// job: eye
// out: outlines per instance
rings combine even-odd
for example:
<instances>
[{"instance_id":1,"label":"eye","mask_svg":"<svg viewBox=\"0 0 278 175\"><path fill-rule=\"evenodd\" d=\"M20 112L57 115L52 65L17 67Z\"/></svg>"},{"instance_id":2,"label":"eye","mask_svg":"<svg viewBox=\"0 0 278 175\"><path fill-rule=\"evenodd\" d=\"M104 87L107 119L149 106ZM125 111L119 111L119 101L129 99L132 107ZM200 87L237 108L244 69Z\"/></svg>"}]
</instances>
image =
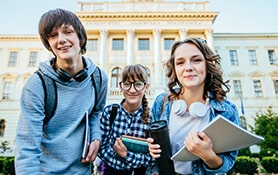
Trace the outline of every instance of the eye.
<instances>
[{"instance_id":1,"label":"eye","mask_svg":"<svg viewBox=\"0 0 278 175\"><path fill-rule=\"evenodd\" d=\"M135 85L135 86L139 87L144 86L144 83L140 81L138 81L134 83Z\"/></svg>"},{"instance_id":2,"label":"eye","mask_svg":"<svg viewBox=\"0 0 278 175\"><path fill-rule=\"evenodd\" d=\"M53 38L57 36L57 33L51 33L47 36L50 38Z\"/></svg>"},{"instance_id":3,"label":"eye","mask_svg":"<svg viewBox=\"0 0 278 175\"><path fill-rule=\"evenodd\" d=\"M204 59L200 58L194 58L193 61L194 63L198 63L204 61Z\"/></svg>"},{"instance_id":4,"label":"eye","mask_svg":"<svg viewBox=\"0 0 278 175\"><path fill-rule=\"evenodd\" d=\"M184 61L176 61L176 65L183 65L184 63Z\"/></svg>"},{"instance_id":5,"label":"eye","mask_svg":"<svg viewBox=\"0 0 278 175\"><path fill-rule=\"evenodd\" d=\"M123 82L123 86L130 86L132 84L129 82Z\"/></svg>"}]
</instances>

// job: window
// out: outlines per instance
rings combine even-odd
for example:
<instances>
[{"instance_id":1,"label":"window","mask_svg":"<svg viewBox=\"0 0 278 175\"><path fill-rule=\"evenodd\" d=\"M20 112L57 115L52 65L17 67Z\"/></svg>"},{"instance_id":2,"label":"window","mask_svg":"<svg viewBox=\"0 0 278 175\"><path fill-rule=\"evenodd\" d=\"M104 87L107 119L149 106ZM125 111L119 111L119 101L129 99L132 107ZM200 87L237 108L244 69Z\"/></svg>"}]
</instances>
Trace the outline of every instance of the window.
<instances>
[{"instance_id":1,"label":"window","mask_svg":"<svg viewBox=\"0 0 278 175\"><path fill-rule=\"evenodd\" d=\"M257 61L256 52L255 50L248 50L250 64L253 65L257 65Z\"/></svg>"},{"instance_id":2,"label":"window","mask_svg":"<svg viewBox=\"0 0 278 175\"><path fill-rule=\"evenodd\" d=\"M116 69L115 67L112 71L111 84L111 88L113 89L114 87L114 89L119 87L119 83L121 79L121 77L122 69L118 67Z\"/></svg>"},{"instance_id":3,"label":"window","mask_svg":"<svg viewBox=\"0 0 278 175\"><path fill-rule=\"evenodd\" d=\"M171 48L172 46L175 41L175 39L173 38L165 38L164 41L164 50L171 50Z\"/></svg>"},{"instance_id":4,"label":"window","mask_svg":"<svg viewBox=\"0 0 278 175\"><path fill-rule=\"evenodd\" d=\"M242 97L243 94L242 93L241 81L239 80L233 80L234 89L235 97Z\"/></svg>"},{"instance_id":5,"label":"window","mask_svg":"<svg viewBox=\"0 0 278 175\"><path fill-rule=\"evenodd\" d=\"M259 80L253 80L254 88L255 96L258 97L262 97L263 96L262 92L261 81Z\"/></svg>"},{"instance_id":6,"label":"window","mask_svg":"<svg viewBox=\"0 0 278 175\"><path fill-rule=\"evenodd\" d=\"M30 52L30 56L28 66L31 67L35 67L37 63L38 53L39 52Z\"/></svg>"},{"instance_id":7,"label":"window","mask_svg":"<svg viewBox=\"0 0 278 175\"><path fill-rule=\"evenodd\" d=\"M10 53L10 54L8 66L11 67L15 67L16 66L17 56L18 56L18 52L14 51L13 51L11 52Z\"/></svg>"},{"instance_id":8,"label":"window","mask_svg":"<svg viewBox=\"0 0 278 175\"><path fill-rule=\"evenodd\" d=\"M6 122L5 119L0 119L0 137L3 137L4 135L5 130L6 126Z\"/></svg>"},{"instance_id":9,"label":"window","mask_svg":"<svg viewBox=\"0 0 278 175\"><path fill-rule=\"evenodd\" d=\"M149 50L150 48L150 46L149 39L142 39L142 38L138 40L138 50Z\"/></svg>"},{"instance_id":10,"label":"window","mask_svg":"<svg viewBox=\"0 0 278 175\"><path fill-rule=\"evenodd\" d=\"M229 50L230 60L231 65L238 65L237 51L235 50Z\"/></svg>"},{"instance_id":11,"label":"window","mask_svg":"<svg viewBox=\"0 0 278 175\"><path fill-rule=\"evenodd\" d=\"M278 80L273 80L274 88L276 97L278 97Z\"/></svg>"},{"instance_id":12,"label":"window","mask_svg":"<svg viewBox=\"0 0 278 175\"><path fill-rule=\"evenodd\" d=\"M4 82L4 87L2 99L6 100L11 99L12 89L12 82Z\"/></svg>"},{"instance_id":13,"label":"window","mask_svg":"<svg viewBox=\"0 0 278 175\"><path fill-rule=\"evenodd\" d=\"M98 40L96 39L90 39L86 42L88 42L87 45L88 52L89 51L97 51L98 49Z\"/></svg>"},{"instance_id":14,"label":"window","mask_svg":"<svg viewBox=\"0 0 278 175\"><path fill-rule=\"evenodd\" d=\"M269 60L270 65L276 65L275 51L273 50L268 50L268 54Z\"/></svg>"},{"instance_id":15,"label":"window","mask_svg":"<svg viewBox=\"0 0 278 175\"><path fill-rule=\"evenodd\" d=\"M112 44L112 50L124 50L124 40L122 39L113 39Z\"/></svg>"}]
</instances>

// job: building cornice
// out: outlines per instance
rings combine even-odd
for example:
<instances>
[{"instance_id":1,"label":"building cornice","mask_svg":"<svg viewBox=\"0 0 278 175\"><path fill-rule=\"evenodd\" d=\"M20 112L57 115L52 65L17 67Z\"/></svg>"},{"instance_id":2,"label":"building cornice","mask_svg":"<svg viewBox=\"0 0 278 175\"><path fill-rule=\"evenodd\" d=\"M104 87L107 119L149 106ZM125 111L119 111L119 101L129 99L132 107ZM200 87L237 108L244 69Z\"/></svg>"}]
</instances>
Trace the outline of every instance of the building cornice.
<instances>
[{"instance_id":1,"label":"building cornice","mask_svg":"<svg viewBox=\"0 0 278 175\"><path fill-rule=\"evenodd\" d=\"M139 21L146 20L155 20L159 21L164 20L177 20L175 21L184 20L192 21L199 20L209 20L214 21L218 14L218 12L143 12L145 13L139 12L89 12L76 12L77 16L83 21L107 21L112 21L110 20L117 21L124 21L135 20Z\"/></svg>"},{"instance_id":2,"label":"building cornice","mask_svg":"<svg viewBox=\"0 0 278 175\"><path fill-rule=\"evenodd\" d=\"M213 33L214 40L215 39L245 39L243 38L248 39L246 38L251 39L267 38L269 39L278 39L278 33Z\"/></svg>"},{"instance_id":3,"label":"building cornice","mask_svg":"<svg viewBox=\"0 0 278 175\"><path fill-rule=\"evenodd\" d=\"M23 41L30 40L38 40L40 39L38 35L22 35L24 34L18 35L12 35L8 34L10 35L0 35L0 39L1 41L10 40L14 40L12 41L17 40L25 40Z\"/></svg>"}]
</instances>

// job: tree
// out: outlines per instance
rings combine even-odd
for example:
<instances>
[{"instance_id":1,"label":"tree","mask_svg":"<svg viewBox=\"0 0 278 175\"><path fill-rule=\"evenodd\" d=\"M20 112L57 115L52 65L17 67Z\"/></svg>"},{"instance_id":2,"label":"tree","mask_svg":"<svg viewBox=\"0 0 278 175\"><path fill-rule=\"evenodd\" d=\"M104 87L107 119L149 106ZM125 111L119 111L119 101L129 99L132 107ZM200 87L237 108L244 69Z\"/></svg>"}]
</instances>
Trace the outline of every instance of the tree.
<instances>
[{"instance_id":1,"label":"tree","mask_svg":"<svg viewBox=\"0 0 278 175\"><path fill-rule=\"evenodd\" d=\"M264 137L264 142L260 143L261 150L260 152L261 156L272 156L277 154L278 152L278 115L272 111L272 107L271 106L266 110L268 111L264 112L260 111L256 113L255 119L255 123L254 127L250 126L250 127L252 130L252 131L261 136Z\"/></svg>"}]
</instances>

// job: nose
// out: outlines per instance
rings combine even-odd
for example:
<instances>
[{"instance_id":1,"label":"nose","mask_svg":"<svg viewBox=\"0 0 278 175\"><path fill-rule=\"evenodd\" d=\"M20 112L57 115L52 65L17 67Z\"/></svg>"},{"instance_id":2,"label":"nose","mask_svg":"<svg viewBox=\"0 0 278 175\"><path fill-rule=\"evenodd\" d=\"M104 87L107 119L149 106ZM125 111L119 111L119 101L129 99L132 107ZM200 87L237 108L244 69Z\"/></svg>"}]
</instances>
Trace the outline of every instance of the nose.
<instances>
[{"instance_id":1,"label":"nose","mask_svg":"<svg viewBox=\"0 0 278 175\"><path fill-rule=\"evenodd\" d=\"M131 86L129 90L131 92L136 92L136 90L133 83L132 85L131 83Z\"/></svg>"},{"instance_id":2,"label":"nose","mask_svg":"<svg viewBox=\"0 0 278 175\"><path fill-rule=\"evenodd\" d=\"M191 62L190 61L186 63L185 66L186 71L192 71L193 70Z\"/></svg>"},{"instance_id":3,"label":"nose","mask_svg":"<svg viewBox=\"0 0 278 175\"><path fill-rule=\"evenodd\" d=\"M58 33L58 42L61 43L65 42L66 38L66 36L62 33Z\"/></svg>"}]
</instances>

